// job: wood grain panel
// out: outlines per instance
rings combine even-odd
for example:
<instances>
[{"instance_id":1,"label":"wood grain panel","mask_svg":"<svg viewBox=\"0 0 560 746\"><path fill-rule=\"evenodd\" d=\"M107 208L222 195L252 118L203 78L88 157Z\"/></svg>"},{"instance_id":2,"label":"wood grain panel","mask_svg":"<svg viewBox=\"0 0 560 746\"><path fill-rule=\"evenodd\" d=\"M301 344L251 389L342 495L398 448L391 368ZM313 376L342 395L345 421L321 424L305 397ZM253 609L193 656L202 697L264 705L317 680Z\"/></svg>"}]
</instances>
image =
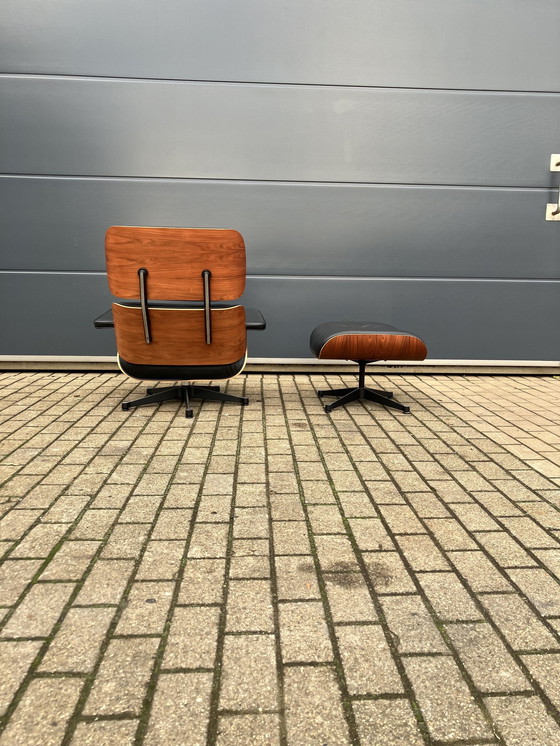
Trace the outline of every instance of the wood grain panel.
<instances>
[{"instance_id":1,"label":"wood grain panel","mask_svg":"<svg viewBox=\"0 0 560 746\"><path fill-rule=\"evenodd\" d=\"M211 283L211 298L215 301L236 299L242 295L245 287L245 249L242 236L236 230L114 226L106 232L106 257L109 286L112 293L120 298L139 299L138 269L143 267L148 270L147 291L149 300L203 300L203 288L202 271L208 269L212 272Z\"/></svg>"},{"instance_id":2,"label":"wood grain panel","mask_svg":"<svg viewBox=\"0 0 560 746\"><path fill-rule=\"evenodd\" d=\"M217 365L228 364L238 361L246 353L245 309L241 306L224 309L213 309L211 313L212 321L212 341L210 345L206 344L205 335L204 310L198 310L149 308L149 316L152 341L148 346L145 341L141 310L114 303L112 306L118 350L121 357L128 362L141 365Z\"/></svg>"},{"instance_id":3,"label":"wood grain panel","mask_svg":"<svg viewBox=\"0 0 560 746\"><path fill-rule=\"evenodd\" d=\"M423 341L415 336L390 334L342 334L329 339L323 346L319 354L319 359L374 360L425 360L427 353L427 348Z\"/></svg>"}]
</instances>

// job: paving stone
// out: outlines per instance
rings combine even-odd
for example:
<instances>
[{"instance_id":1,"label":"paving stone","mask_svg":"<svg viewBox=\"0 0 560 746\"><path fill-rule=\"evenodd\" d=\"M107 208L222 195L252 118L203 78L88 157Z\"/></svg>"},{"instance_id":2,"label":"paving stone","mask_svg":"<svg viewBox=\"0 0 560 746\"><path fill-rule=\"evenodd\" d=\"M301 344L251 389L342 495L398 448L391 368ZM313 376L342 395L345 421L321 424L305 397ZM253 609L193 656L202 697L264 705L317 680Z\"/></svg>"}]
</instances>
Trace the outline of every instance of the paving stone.
<instances>
[{"instance_id":1,"label":"paving stone","mask_svg":"<svg viewBox=\"0 0 560 746\"><path fill-rule=\"evenodd\" d=\"M47 679L33 680L18 705L6 728L0 737L0 745L5 746L58 746L61 742L69 719L78 700L83 684L83 680L72 678Z\"/></svg>"},{"instance_id":2,"label":"paving stone","mask_svg":"<svg viewBox=\"0 0 560 746\"><path fill-rule=\"evenodd\" d=\"M105 535L116 519L118 510L89 510L81 519L72 532L71 539L103 539Z\"/></svg>"},{"instance_id":3,"label":"paving stone","mask_svg":"<svg viewBox=\"0 0 560 746\"><path fill-rule=\"evenodd\" d=\"M13 541L17 541L41 515L41 510L34 511L30 510L13 510L1 518L0 523L0 540L4 542L8 540Z\"/></svg>"},{"instance_id":4,"label":"paving stone","mask_svg":"<svg viewBox=\"0 0 560 746\"><path fill-rule=\"evenodd\" d=\"M109 608L71 608L51 643L44 658L39 667L39 671L86 673L91 671L97 659L101 645L116 610Z\"/></svg>"},{"instance_id":5,"label":"paving stone","mask_svg":"<svg viewBox=\"0 0 560 746\"><path fill-rule=\"evenodd\" d=\"M0 717L4 715L14 696L40 649L42 643L38 641L5 641L0 641L0 669L3 673L0 677Z\"/></svg>"},{"instance_id":6,"label":"paving stone","mask_svg":"<svg viewBox=\"0 0 560 746\"><path fill-rule=\"evenodd\" d=\"M317 480L315 481L302 481L301 485L306 503L335 504L336 502L330 482L326 481ZM297 493L297 482L293 491L293 493ZM357 489L361 491L361 484Z\"/></svg>"},{"instance_id":7,"label":"paving stone","mask_svg":"<svg viewBox=\"0 0 560 746\"><path fill-rule=\"evenodd\" d=\"M104 604L111 604L115 605L119 603L134 568L133 560L103 560L99 559L94 565L76 599L75 603L79 605Z\"/></svg>"},{"instance_id":8,"label":"paving stone","mask_svg":"<svg viewBox=\"0 0 560 746\"><path fill-rule=\"evenodd\" d=\"M167 673L160 676L158 681L144 743L148 746L160 746L160 744L183 746L187 743L191 746L204 746L206 742L206 734L212 684L212 674L200 672L190 673Z\"/></svg>"},{"instance_id":9,"label":"paving stone","mask_svg":"<svg viewBox=\"0 0 560 746\"><path fill-rule=\"evenodd\" d=\"M173 592L174 584L169 582L136 582L132 586L128 595L127 602L116 629L116 634L128 635L161 634L166 620Z\"/></svg>"},{"instance_id":10,"label":"paving stone","mask_svg":"<svg viewBox=\"0 0 560 746\"><path fill-rule=\"evenodd\" d=\"M378 508L387 522L391 531L396 534L410 534L425 533L426 531L411 508L405 505L382 505Z\"/></svg>"},{"instance_id":11,"label":"paving stone","mask_svg":"<svg viewBox=\"0 0 560 746\"><path fill-rule=\"evenodd\" d=\"M212 523L210 524L197 524L194 529L191 540L188 552L188 556L193 558L200 557L207 557L216 558L225 557L226 553L229 530L229 524L224 524Z\"/></svg>"},{"instance_id":12,"label":"paving stone","mask_svg":"<svg viewBox=\"0 0 560 746\"><path fill-rule=\"evenodd\" d=\"M269 526L268 522L269 518L267 509L263 507L237 507L235 511L233 523L233 531L235 539L242 538L269 538Z\"/></svg>"},{"instance_id":13,"label":"paving stone","mask_svg":"<svg viewBox=\"0 0 560 746\"><path fill-rule=\"evenodd\" d=\"M381 700L371 701L356 701L352 703L358 730L362 743L372 746L420 746L424 743L411 707L408 701L399 699Z\"/></svg>"},{"instance_id":14,"label":"paving stone","mask_svg":"<svg viewBox=\"0 0 560 746\"><path fill-rule=\"evenodd\" d=\"M520 569L510 570L508 573L512 579L543 616L560 616L560 582L541 569L531 569Z\"/></svg>"},{"instance_id":15,"label":"paving stone","mask_svg":"<svg viewBox=\"0 0 560 746\"><path fill-rule=\"evenodd\" d=\"M76 520L90 498L86 496L73 496L65 495L58 498L52 507L42 516L42 521L47 523L71 523Z\"/></svg>"},{"instance_id":16,"label":"paving stone","mask_svg":"<svg viewBox=\"0 0 560 746\"><path fill-rule=\"evenodd\" d=\"M227 604L227 617L226 628L227 632L251 631L261 631L270 632L274 629L270 584L268 580L230 580Z\"/></svg>"},{"instance_id":17,"label":"paving stone","mask_svg":"<svg viewBox=\"0 0 560 746\"><path fill-rule=\"evenodd\" d=\"M50 584L36 583L31 589L2 630L1 637L47 637L60 616L74 588L74 584L64 583Z\"/></svg>"},{"instance_id":18,"label":"paving stone","mask_svg":"<svg viewBox=\"0 0 560 746\"><path fill-rule=\"evenodd\" d=\"M363 556L366 563L367 572L377 594L384 594L414 592L416 588L410 576L398 554L395 552L366 552Z\"/></svg>"},{"instance_id":19,"label":"paving stone","mask_svg":"<svg viewBox=\"0 0 560 746\"><path fill-rule=\"evenodd\" d=\"M165 509L160 512L154 529L152 533L151 538L155 540L160 540L186 539L189 531L192 510L175 509L165 510Z\"/></svg>"},{"instance_id":20,"label":"paving stone","mask_svg":"<svg viewBox=\"0 0 560 746\"><path fill-rule=\"evenodd\" d=\"M534 561L525 549L517 542L505 532L492 532L490 533L481 533L477 535L477 539L484 547L489 554L503 567L523 567L535 565Z\"/></svg>"},{"instance_id":21,"label":"paving stone","mask_svg":"<svg viewBox=\"0 0 560 746\"><path fill-rule=\"evenodd\" d=\"M225 559L197 559L189 558L186 563L179 592L178 603L183 604L202 604L221 603L224 592Z\"/></svg>"},{"instance_id":22,"label":"paving stone","mask_svg":"<svg viewBox=\"0 0 560 746\"><path fill-rule=\"evenodd\" d=\"M394 549L394 544L391 538L385 529L380 519L375 518L369 519L350 519L349 523L356 542L362 551L368 550L385 551Z\"/></svg>"},{"instance_id":23,"label":"paving stone","mask_svg":"<svg viewBox=\"0 0 560 746\"><path fill-rule=\"evenodd\" d=\"M176 607L174 611L162 666L169 669L188 668L212 668L215 663L215 659L219 618L219 609L215 607Z\"/></svg>"},{"instance_id":24,"label":"paving stone","mask_svg":"<svg viewBox=\"0 0 560 746\"><path fill-rule=\"evenodd\" d=\"M531 650L553 648L557 646L557 642L551 632L547 629L539 618L521 598L514 594L485 594L480 596L480 600L504 636L515 650Z\"/></svg>"},{"instance_id":25,"label":"paving stone","mask_svg":"<svg viewBox=\"0 0 560 746\"><path fill-rule=\"evenodd\" d=\"M274 550L276 554L284 555L295 554L310 553L310 548L307 527L304 521L274 521L272 525Z\"/></svg>"},{"instance_id":26,"label":"paving stone","mask_svg":"<svg viewBox=\"0 0 560 746\"><path fill-rule=\"evenodd\" d=\"M518 516L522 515L521 510L517 507L507 498L502 495L497 491L484 493L477 493L476 497L478 502L483 504L492 515L500 517L509 516Z\"/></svg>"},{"instance_id":27,"label":"paving stone","mask_svg":"<svg viewBox=\"0 0 560 746\"><path fill-rule=\"evenodd\" d=\"M279 606L280 634L283 662L319 662L332 660L333 655L322 603L318 602L284 603Z\"/></svg>"},{"instance_id":28,"label":"paving stone","mask_svg":"<svg viewBox=\"0 0 560 746\"><path fill-rule=\"evenodd\" d=\"M300 521L304 520L304 514L299 494L293 495L270 495L270 510L271 516L274 521Z\"/></svg>"},{"instance_id":29,"label":"paving stone","mask_svg":"<svg viewBox=\"0 0 560 746\"><path fill-rule=\"evenodd\" d=\"M260 556L235 556L231 558L230 567L230 577L236 579L241 579L270 578L270 561L268 557Z\"/></svg>"},{"instance_id":30,"label":"paving stone","mask_svg":"<svg viewBox=\"0 0 560 746\"><path fill-rule=\"evenodd\" d=\"M560 729L558 725L547 712L542 702L536 697L509 697L491 697L486 699L486 705L496 725L505 738L508 746L523 746L531 744L540 744L550 746L560 746Z\"/></svg>"},{"instance_id":31,"label":"paving stone","mask_svg":"<svg viewBox=\"0 0 560 746\"><path fill-rule=\"evenodd\" d=\"M119 518L119 523L152 523L161 504L162 500L161 496L149 495L151 496L133 495L128 501L124 509Z\"/></svg>"},{"instance_id":32,"label":"paving stone","mask_svg":"<svg viewBox=\"0 0 560 746\"><path fill-rule=\"evenodd\" d=\"M273 635L226 635L224 645L220 708L228 710L278 710L276 659Z\"/></svg>"},{"instance_id":33,"label":"paving stone","mask_svg":"<svg viewBox=\"0 0 560 746\"><path fill-rule=\"evenodd\" d=\"M343 664L344 672L350 694L353 695L398 693L403 691L403 686L395 664L391 656L382 628L378 625L337 626L336 633Z\"/></svg>"},{"instance_id":34,"label":"paving stone","mask_svg":"<svg viewBox=\"0 0 560 746\"><path fill-rule=\"evenodd\" d=\"M407 596L387 596L380 599L387 622L399 654L414 653L450 653L427 608L419 596L415 595Z\"/></svg>"},{"instance_id":35,"label":"paving stone","mask_svg":"<svg viewBox=\"0 0 560 746\"><path fill-rule=\"evenodd\" d=\"M22 557L35 558L42 558L47 557L68 530L68 524L39 524L33 528L11 553L12 558Z\"/></svg>"},{"instance_id":36,"label":"paving stone","mask_svg":"<svg viewBox=\"0 0 560 746\"><path fill-rule=\"evenodd\" d=\"M177 578L182 557L184 553L186 541L167 540L161 541L148 541L144 555L136 576L136 580L169 580Z\"/></svg>"},{"instance_id":37,"label":"paving stone","mask_svg":"<svg viewBox=\"0 0 560 746\"><path fill-rule=\"evenodd\" d=\"M469 594L462 585L454 573L422 573L418 575L420 583L435 611L441 620L448 621L462 621L477 620L481 618L481 614L478 610Z\"/></svg>"},{"instance_id":38,"label":"paving stone","mask_svg":"<svg viewBox=\"0 0 560 746\"><path fill-rule=\"evenodd\" d=\"M149 678L154 664L155 656L159 643L159 638L138 638L121 638L111 640L102 661L83 711L83 715L106 715L122 713L130 713L138 715L144 698Z\"/></svg>"},{"instance_id":39,"label":"paving stone","mask_svg":"<svg viewBox=\"0 0 560 746\"><path fill-rule=\"evenodd\" d=\"M231 512L232 498L223 496L214 496L204 495L199 504L196 518L197 522L220 522L224 523L229 521Z\"/></svg>"},{"instance_id":40,"label":"paving stone","mask_svg":"<svg viewBox=\"0 0 560 746\"><path fill-rule=\"evenodd\" d=\"M319 598L320 595L315 567L312 556L280 556L275 558L278 598L284 600L301 600Z\"/></svg>"},{"instance_id":41,"label":"paving stone","mask_svg":"<svg viewBox=\"0 0 560 746\"><path fill-rule=\"evenodd\" d=\"M44 569L40 577L41 580L80 580L97 551L100 545L100 541L65 541Z\"/></svg>"},{"instance_id":42,"label":"paving stone","mask_svg":"<svg viewBox=\"0 0 560 746\"><path fill-rule=\"evenodd\" d=\"M400 535L396 540L407 560L414 571L426 571L449 570L450 566L445 557L429 535Z\"/></svg>"},{"instance_id":43,"label":"paving stone","mask_svg":"<svg viewBox=\"0 0 560 746\"><path fill-rule=\"evenodd\" d=\"M278 746L280 741L279 718L277 714L263 714L230 715L221 717L219 721L217 742L218 746L238 746L242 744L246 746Z\"/></svg>"},{"instance_id":44,"label":"paving stone","mask_svg":"<svg viewBox=\"0 0 560 746\"><path fill-rule=\"evenodd\" d=\"M71 742L72 746L115 746L116 743L120 746L133 746L138 725L138 720L100 720L89 723L79 723L75 731L74 737Z\"/></svg>"},{"instance_id":45,"label":"paving stone","mask_svg":"<svg viewBox=\"0 0 560 746\"><path fill-rule=\"evenodd\" d=\"M482 712L470 693L466 684L453 660L445 655L436 657L417 657L404 659L404 664L412 685L416 699L423 714L431 737L435 740L447 741L469 739L491 739L493 734Z\"/></svg>"},{"instance_id":46,"label":"paving stone","mask_svg":"<svg viewBox=\"0 0 560 746\"><path fill-rule=\"evenodd\" d=\"M308 512L312 530L314 534L330 534L345 533L345 529L342 520L340 512L336 505L315 505L309 505Z\"/></svg>"},{"instance_id":47,"label":"paving stone","mask_svg":"<svg viewBox=\"0 0 560 746\"><path fill-rule=\"evenodd\" d=\"M41 564L41 560L6 560L0 567L0 604L3 606L11 606L15 604L20 596L37 572Z\"/></svg>"},{"instance_id":48,"label":"paving stone","mask_svg":"<svg viewBox=\"0 0 560 746\"><path fill-rule=\"evenodd\" d=\"M472 538L458 522L457 520L451 518L447 519L427 519L425 522L429 530L441 547L445 550L456 550L475 549L476 545Z\"/></svg>"},{"instance_id":49,"label":"paving stone","mask_svg":"<svg viewBox=\"0 0 560 746\"><path fill-rule=\"evenodd\" d=\"M287 739L289 744L336 744L336 746L349 746L351 742L343 712L339 689L333 670L327 667L305 667L289 667L284 671L285 687Z\"/></svg>"},{"instance_id":50,"label":"paving stone","mask_svg":"<svg viewBox=\"0 0 560 746\"><path fill-rule=\"evenodd\" d=\"M420 518L450 518L450 512L434 493L420 493L408 493L406 497L414 510Z\"/></svg>"},{"instance_id":51,"label":"paving stone","mask_svg":"<svg viewBox=\"0 0 560 746\"><path fill-rule=\"evenodd\" d=\"M532 678L537 681L557 709L560 703L560 653L545 653L543 654L523 655L522 659L529 671Z\"/></svg>"},{"instance_id":52,"label":"paving stone","mask_svg":"<svg viewBox=\"0 0 560 746\"><path fill-rule=\"evenodd\" d=\"M337 573L330 573L324 576L330 610L335 622L344 622L377 621L377 615L363 576L358 572L341 572Z\"/></svg>"},{"instance_id":53,"label":"paving stone","mask_svg":"<svg viewBox=\"0 0 560 746\"><path fill-rule=\"evenodd\" d=\"M368 495L363 492L345 492L339 494L339 499L344 515L348 518L372 518L377 515L374 507Z\"/></svg>"},{"instance_id":54,"label":"paving stone","mask_svg":"<svg viewBox=\"0 0 560 746\"><path fill-rule=\"evenodd\" d=\"M508 692L525 691L531 688L528 681L493 629L487 624L461 624L448 624L446 629L460 658L471 677L476 688L483 692Z\"/></svg>"},{"instance_id":55,"label":"paving stone","mask_svg":"<svg viewBox=\"0 0 560 746\"><path fill-rule=\"evenodd\" d=\"M191 508L195 505L200 487L200 484L184 483L177 484L173 483L168 489L164 504L165 508ZM175 476L174 481L178 481ZM189 451L191 450L189 445Z\"/></svg>"},{"instance_id":56,"label":"paving stone","mask_svg":"<svg viewBox=\"0 0 560 746\"><path fill-rule=\"evenodd\" d=\"M467 581L472 590L476 592L508 592L513 590L513 588L506 578L485 556L481 551L458 551L460 552L449 552L449 559L458 571Z\"/></svg>"},{"instance_id":57,"label":"paving stone","mask_svg":"<svg viewBox=\"0 0 560 746\"><path fill-rule=\"evenodd\" d=\"M548 547L555 548L559 548L559 544L557 540L548 534L534 521L528 517L510 517L508 518L503 518L502 521L511 534L525 546L531 548L544 548Z\"/></svg>"},{"instance_id":58,"label":"paving stone","mask_svg":"<svg viewBox=\"0 0 560 746\"><path fill-rule=\"evenodd\" d=\"M140 556L142 548L146 540L150 527L148 524L118 524L115 525L101 554L102 558L136 558Z\"/></svg>"},{"instance_id":59,"label":"paving stone","mask_svg":"<svg viewBox=\"0 0 560 746\"><path fill-rule=\"evenodd\" d=\"M555 505L551 505L543 502L537 503L520 503L524 510L542 526L549 530L556 530L560 529L560 510Z\"/></svg>"},{"instance_id":60,"label":"paving stone","mask_svg":"<svg viewBox=\"0 0 560 746\"><path fill-rule=\"evenodd\" d=\"M358 566L357 561L350 542L347 537L339 535L324 535L315 537L315 541L318 555L323 572L328 571L358 571ZM306 551L302 546L300 553Z\"/></svg>"}]
</instances>

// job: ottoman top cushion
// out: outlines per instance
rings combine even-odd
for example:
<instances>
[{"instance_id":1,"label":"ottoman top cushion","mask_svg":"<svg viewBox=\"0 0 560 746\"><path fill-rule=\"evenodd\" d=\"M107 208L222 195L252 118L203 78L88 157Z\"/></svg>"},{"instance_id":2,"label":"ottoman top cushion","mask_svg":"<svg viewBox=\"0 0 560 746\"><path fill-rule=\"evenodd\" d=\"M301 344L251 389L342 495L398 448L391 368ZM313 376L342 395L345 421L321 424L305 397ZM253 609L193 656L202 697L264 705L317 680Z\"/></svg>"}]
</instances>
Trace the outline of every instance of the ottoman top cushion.
<instances>
[{"instance_id":1,"label":"ottoman top cushion","mask_svg":"<svg viewBox=\"0 0 560 746\"><path fill-rule=\"evenodd\" d=\"M416 335L379 322L349 321L338 321L320 324L313 331L310 338L310 347L315 357L326 359L379 359L404 359L421 360L425 358L427 351L423 342ZM387 344L387 337L399 337L399 340L393 339L391 344ZM337 343L332 345L327 345L328 341L336 339ZM355 339L364 336L362 341Z\"/></svg>"}]
</instances>

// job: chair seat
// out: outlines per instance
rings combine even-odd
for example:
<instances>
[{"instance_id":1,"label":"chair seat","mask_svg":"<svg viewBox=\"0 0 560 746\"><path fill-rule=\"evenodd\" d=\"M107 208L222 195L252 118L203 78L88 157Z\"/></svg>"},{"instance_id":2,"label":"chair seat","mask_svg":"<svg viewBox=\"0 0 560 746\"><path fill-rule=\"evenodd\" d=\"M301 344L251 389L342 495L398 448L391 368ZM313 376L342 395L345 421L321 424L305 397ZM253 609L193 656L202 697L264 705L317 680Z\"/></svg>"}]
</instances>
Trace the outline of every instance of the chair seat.
<instances>
[{"instance_id":1,"label":"chair seat","mask_svg":"<svg viewBox=\"0 0 560 746\"><path fill-rule=\"evenodd\" d=\"M326 322L316 327L311 334L310 343L311 350L318 359L337 359L374 361L379 360L424 360L427 354L426 345L420 338L413 334L379 322L348 322Z\"/></svg>"}]
</instances>

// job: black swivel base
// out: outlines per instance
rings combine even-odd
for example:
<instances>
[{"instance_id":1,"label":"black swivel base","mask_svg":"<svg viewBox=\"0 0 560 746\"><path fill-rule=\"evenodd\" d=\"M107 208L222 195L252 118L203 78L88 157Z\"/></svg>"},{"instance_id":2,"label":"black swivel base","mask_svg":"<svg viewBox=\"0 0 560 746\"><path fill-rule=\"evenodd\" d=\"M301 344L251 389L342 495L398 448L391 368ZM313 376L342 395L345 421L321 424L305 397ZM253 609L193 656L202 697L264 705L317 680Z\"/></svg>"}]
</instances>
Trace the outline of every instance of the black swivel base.
<instances>
[{"instance_id":1,"label":"black swivel base","mask_svg":"<svg viewBox=\"0 0 560 746\"><path fill-rule=\"evenodd\" d=\"M122 403L122 409L126 411L133 407L142 406L164 401L175 400L179 400L185 402L186 408L185 415L188 419L193 417L193 411L190 407L190 399L198 399L231 402L248 405L250 399L220 392L220 386L203 387L189 384L160 389L154 388L147 389L148 396L131 401Z\"/></svg>"},{"instance_id":2,"label":"black swivel base","mask_svg":"<svg viewBox=\"0 0 560 746\"><path fill-rule=\"evenodd\" d=\"M357 400L365 400L374 402L406 413L410 413L410 407L401 404L393 399L393 393L388 391L367 388L365 385L365 367L367 363L372 361L356 361L359 366L359 376L358 387L328 390L322 390L316 391L319 397L331 396L340 397L337 401L324 406L325 412L329 413L336 408Z\"/></svg>"}]
</instances>

